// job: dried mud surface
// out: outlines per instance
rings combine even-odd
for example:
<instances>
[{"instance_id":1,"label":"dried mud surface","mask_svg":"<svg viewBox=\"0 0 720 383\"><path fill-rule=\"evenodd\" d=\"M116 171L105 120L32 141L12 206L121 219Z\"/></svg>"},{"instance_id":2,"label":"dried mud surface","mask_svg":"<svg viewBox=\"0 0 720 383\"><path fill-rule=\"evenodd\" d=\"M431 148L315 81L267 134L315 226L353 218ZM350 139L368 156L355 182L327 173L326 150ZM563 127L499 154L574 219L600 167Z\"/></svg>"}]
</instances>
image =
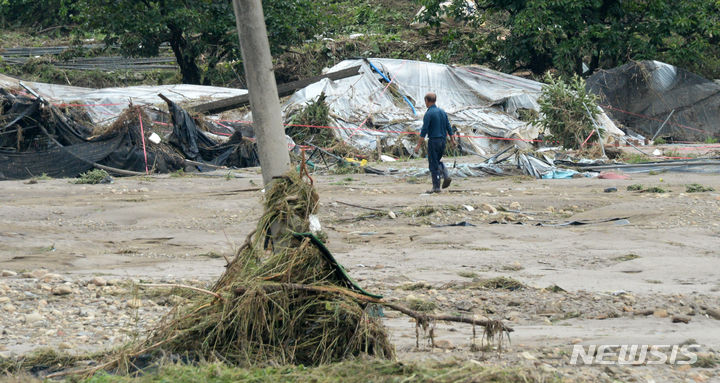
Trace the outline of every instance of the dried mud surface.
<instances>
[{"instance_id":1,"label":"dried mud surface","mask_svg":"<svg viewBox=\"0 0 720 383\"><path fill-rule=\"evenodd\" d=\"M430 348L428 337L421 337L417 349L414 324L395 312L384 312L401 360L470 359L497 365L528 365L563 376L566 381L720 381L720 321L711 314L720 308L720 192L685 193L685 185L695 183L720 189L718 175L665 173L654 175L633 175L631 180L572 179L568 180L537 180L521 177L459 179L441 195L423 195L429 180L403 176L331 175L314 177L321 199L319 215L332 252L367 289L410 304L429 303L439 312L503 319L516 330L500 354L492 347L482 347L479 327L474 340L472 326L440 323L434 331L437 348ZM166 290L137 289L135 282L173 282L206 286L222 273L225 255L230 256L254 227L260 212L261 191L254 190L262 181L257 169L244 169L227 178L223 172L179 177L118 178L110 185L74 185L63 179L1 182L0 205L0 271L0 356L14 356L48 345L73 353L121 346L149 328L182 297ZM699 344L696 350L707 366L649 365L571 366L569 362L574 344L684 344ZM670 192L661 194L630 192L625 189L632 184L658 186ZM613 218L627 220L578 226L549 226L577 220L599 221ZM521 284L486 283L500 276ZM422 167L422 161L392 165ZM462 222L474 225L435 227ZM672 323L680 316L689 323ZM618 193L602 192L616 186ZM347 203L383 211L363 209Z\"/></svg>"}]
</instances>

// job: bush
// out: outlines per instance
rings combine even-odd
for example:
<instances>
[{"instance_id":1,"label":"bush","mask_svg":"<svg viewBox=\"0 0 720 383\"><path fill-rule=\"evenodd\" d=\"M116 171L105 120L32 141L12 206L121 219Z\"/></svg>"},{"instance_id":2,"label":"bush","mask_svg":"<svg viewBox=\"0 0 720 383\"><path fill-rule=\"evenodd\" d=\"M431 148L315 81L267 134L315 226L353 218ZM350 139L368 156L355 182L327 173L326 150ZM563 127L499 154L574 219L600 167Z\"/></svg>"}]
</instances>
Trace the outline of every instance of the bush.
<instances>
[{"instance_id":1,"label":"bush","mask_svg":"<svg viewBox=\"0 0 720 383\"><path fill-rule=\"evenodd\" d=\"M325 127L330 124L329 111L329 107L325 100L325 95L321 94L317 99L307 104L303 109L299 110L290 117L289 122L290 126L286 128L286 132L296 143L301 144L308 142L321 147L328 147L333 145L336 141L334 133L332 129L324 128L320 128L320 126Z\"/></svg>"},{"instance_id":2,"label":"bush","mask_svg":"<svg viewBox=\"0 0 720 383\"><path fill-rule=\"evenodd\" d=\"M694 184L686 185L686 192L689 193L695 193L710 192L715 191L715 189L711 187L706 187L702 185L696 183L692 183Z\"/></svg>"},{"instance_id":3,"label":"bush","mask_svg":"<svg viewBox=\"0 0 720 383\"><path fill-rule=\"evenodd\" d=\"M553 139L559 141L563 147L578 149L595 128L592 120L597 114L596 97L586 91L584 80L578 76L574 76L571 80L567 81L561 78L557 78L551 75L547 75L544 80L548 83L544 86L542 96L538 99L541 109L541 117L535 121L541 128L552 135ZM598 140L597 134L588 139L588 144Z\"/></svg>"},{"instance_id":4,"label":"bush","mask_svg":"<svg viewBox=\"0 0 720 383\"><path fill-rule=\"evenodd\" d=\"M71 181L71 183L78 184L89 184L110 183L112 182L112 178L107 171L100 169L94 169L81 174L81 176Z\"/></svg>"}]
</instances>

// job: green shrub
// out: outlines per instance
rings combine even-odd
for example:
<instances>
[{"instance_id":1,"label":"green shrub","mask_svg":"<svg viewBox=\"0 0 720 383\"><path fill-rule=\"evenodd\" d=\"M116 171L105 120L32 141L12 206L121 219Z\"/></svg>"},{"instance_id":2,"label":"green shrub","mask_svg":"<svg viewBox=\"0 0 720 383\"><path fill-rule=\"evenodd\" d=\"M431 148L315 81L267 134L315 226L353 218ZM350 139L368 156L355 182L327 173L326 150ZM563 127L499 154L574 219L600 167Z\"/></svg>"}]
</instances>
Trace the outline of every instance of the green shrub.
<instances>
[{"instance_id":1,"label":"green shrub","mask_svg":"<svg viewBox=\"0 0 720 383\"><path fill-rule=\"evenodd\" d=\"M592 120L597 114L596 96L586 91L584 80L577 75L568 81L548 74L545 78L546 83L541 96L538 100L541 108L541 117L536 121L542 129L551 134L554 140L559 141L563 147L575 149L579 148L595 128ZM588 144L598 141L597 135L592 135L588 141Z\"/></svg>"},{"instance_id":2,"label":"green shrub","mask_svg":"<svg viewBox=\"0 0 720 383\"><path fill-rule=\"evenodd\" d=\"M711 187L706 187L702 185L695 183L694 184L686 185L686 192L688 193L709 192L715 191L715 189Z\"/></svg>"},{"instance_id":3,"label":"green shrub","mask_svg":"<svg viewBox=\"0 0 720 383\"><path fill-rule=\"evenodd\" d=\"M294 126L288 126L285 131L297 144L303 144L307 142L311 142L315 145L322 147L327 147L332 146L335 142L335 137L332 129L324 128L318 128L318 126L327 126L330 124L329 113L329 107L325 101L325 95L321 94L317 99L307 104L304 108L299 110L290 117L289 124Z\"/></svg>"},{"instance_id":4,"label":"green shrub","mask_svg":"<svg viewBox=\"0 0 720 383\"><path fill-rule=\"evenodd\" d=\"M112 179L107 171L100 169L94 169L81 174L81 176L71 181L71 183L78 184L88 184L111 183Z\"/></svg>"}]
</instances>

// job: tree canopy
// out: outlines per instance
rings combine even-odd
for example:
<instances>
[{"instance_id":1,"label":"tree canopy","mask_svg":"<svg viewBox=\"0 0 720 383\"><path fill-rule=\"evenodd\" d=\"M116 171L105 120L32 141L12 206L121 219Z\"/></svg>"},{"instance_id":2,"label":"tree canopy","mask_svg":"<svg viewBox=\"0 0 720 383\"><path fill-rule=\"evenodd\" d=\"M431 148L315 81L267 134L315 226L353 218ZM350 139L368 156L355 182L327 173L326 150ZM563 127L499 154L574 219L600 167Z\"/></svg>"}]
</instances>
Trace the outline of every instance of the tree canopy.
<instances>
[{"instance_id":1,"label":"tree canopy","mask_svg":"<svg viewBox=\"0 0 720 383\"><path fill-rule=\"evenodd\" d=\"M444 9L439 6L442 0L418 0L428 9L422 17L433 25L439 25L441 18L449 14L455 18L476 22L491 19L503 26L487 40L506 70L529 69L538 74L554 68L564 74L582 74L584 62L590 71L620 65L632 59L657 59L694 70L710 76L720 74L720 63L718 59L720 36L720 2L715 0L671 1L656 0L453 0L453 5ZM457 11L471 6L477 11L469 14Z\"/></svg>"},{"instance_id":2,"label":"tree canopy","mask_svg":"<svg viewBox=\"0 0 720 383\"><path fill-rule=\"evenodd\" d=\"M184 83L199 84L208 82L202 75L212 69L222 60L235 60L240 58L239 46L231 0L76 0L78 17L85 29L105 34L105 42L109 45L118 45L124 53L130 56L156 56L162 44L168 44L172 50L180 67ZM309 0L269 0L263 2L271 48L276 54L285 47L311 37L322 24L320 8L322 3Z\"/></svg>"},{"instance_id":3,"label":"tree canopy","mask_svg":"<svg viewBox=\"0 0 720 383\"><path fill-rule=\"evenodd\" d=\"M13 26L21 25L42 28L61 25L71 23L71 18L74 12L74 6L75 0L46 0L42 1L30 0L0 0L0 26L8 25Z\"/></svg>"},{"instance_id":4,"label":"tree canopy","mask_svg":"<svg viewBox=\"0 0 720 383\"><path fill-rule=\"evenodd\" d=\"M399 26L398 19L407 20L414 11L412 4L383 3L379 0L264 0L263 4L272 53L278 55L288 51L299 52L300 59L323 65L322 58L329 55L331 60L342 59L345 51L365 54L379 51L391 57L413 58L428 57L440 62L481 63L506 71L529 69L538 75L553 69L563 75L589 74L598 69L615 67L631 60L661 60L712 78L720 77L720 0L684 0L673 2L665 0L452 0L449 6L444 6L445 0L414 0L426 9L419 19L442 32L431 38ZM36 31L55 26L76 24L75 34L89 33L102 36L107 44L118 48L127 56L156 56L162 46L170 47L175 57L185 83L208 84L229 65L241 73L241 59L231 0L49 0L40 2L27 0L0 0L0 25L28 26ZM368 42L363 50L354 51L355 40L339 44L337 56L334 48L311 42L308 49L292 49L319 35L330 37L364 31ZM381 50L398 41L410 41L412 45ZM447 16L461 22L446 28L442 22Z\"/></svg>"}]
</instances>

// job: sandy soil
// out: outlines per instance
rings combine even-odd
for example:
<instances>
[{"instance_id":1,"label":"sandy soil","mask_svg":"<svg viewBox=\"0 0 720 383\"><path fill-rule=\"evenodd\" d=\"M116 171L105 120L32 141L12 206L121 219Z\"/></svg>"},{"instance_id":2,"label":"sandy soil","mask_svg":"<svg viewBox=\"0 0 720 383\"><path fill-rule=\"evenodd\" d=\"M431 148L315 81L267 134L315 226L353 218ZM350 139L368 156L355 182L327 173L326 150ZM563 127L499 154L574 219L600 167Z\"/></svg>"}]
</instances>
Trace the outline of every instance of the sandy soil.
<instances>
[{"instance_id":1,"label":"sandy soil","mask_svg":"<svg viewBox=\"0 0 720 383\"><path fill-rule=\"evenodd\" d=\"M569 180L537 180L521 177L457 179L445 194L423 195L429 181L400 176L336 175L314 177L321 197L320 218L334 254L364 286L391 299L433 301L438 311L503 319L515 329L502 355L492 350L474 351L471 326L438 324L434 335L444 348L431 349L423 337L417 350L414 324L390 311L385 319L402 360L470 358L495 364L526 364L569 379L656 381L720 381L720 367L709 368L673 366L569 366L573 344L697 344L701 357L720 361L720 322L707 312L720 309L720 193L685 193L685 184L697 183L720 190L718 175L666 173L654 175L634 175L632 180L573 179ZM75 352L116 346L153 324L173 302L157 293L146 296L130 287L129 281L179 281L204 285L222 273L225 255L230 255L252 229L260 213L259 169L244 169L228 179L224 173L178 177L118 178L110 185L74 185L65 180L9 181L0 183L0 269L16 272L0 278L0 355L10 356L47 345ZM514 290L479 287L485 279L503 276L522 282L526 287ZM670 190L663 194L629 192L625 187L637 183ZM601 220L613 218L628 220L577 226L550 226L575 220ZM394 219L387 213L350 206L344 202L395 213ZM475 226L434 227L463 221ZM60 285L71 287L67 294L56 294ZM671 321L678 315L690 320L688 324ZM486 204L503 211L488 215ZM424 166L423 161L393 166ZM604 193L607 187L617 187L618 193ZM104 281L92 283L99 275Z\"/></svg>"}]
</instances>

